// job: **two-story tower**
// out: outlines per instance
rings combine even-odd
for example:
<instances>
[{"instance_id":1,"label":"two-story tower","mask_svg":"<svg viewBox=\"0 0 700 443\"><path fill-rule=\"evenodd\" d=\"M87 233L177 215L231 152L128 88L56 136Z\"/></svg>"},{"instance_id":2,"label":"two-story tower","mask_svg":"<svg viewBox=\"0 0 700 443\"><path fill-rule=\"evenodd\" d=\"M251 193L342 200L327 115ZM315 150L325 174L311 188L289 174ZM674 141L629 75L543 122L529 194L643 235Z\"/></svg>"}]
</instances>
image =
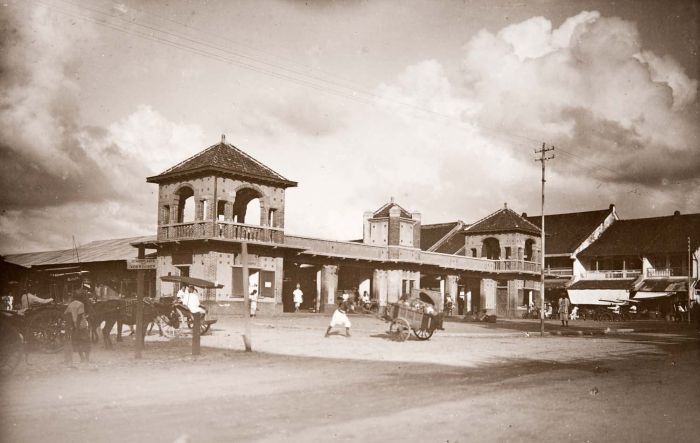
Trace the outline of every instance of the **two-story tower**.
<instances>
[{"instance_id":1,"label":"two-story tower","mask_svg":"<svg viewBox=\"0 0 700 443\"><path fill-rule=\"evenodd\" d=\"M158 251L157 276L171 275L190 276L217 282L224 287L215 292L209 291L205 294L208 301L243 302L242 267L239 244L243 241L249 244L250 285L258 284L261 311L274 310L281 301L283 258L285 189L297 185L225 141L223 135L221 141L158 175L146 178L148 182L159 184L157 245ZM162 282L158 279L156 292L162 296L174 295L178 288L175 284Z\"/></svg>"}]
</instances>

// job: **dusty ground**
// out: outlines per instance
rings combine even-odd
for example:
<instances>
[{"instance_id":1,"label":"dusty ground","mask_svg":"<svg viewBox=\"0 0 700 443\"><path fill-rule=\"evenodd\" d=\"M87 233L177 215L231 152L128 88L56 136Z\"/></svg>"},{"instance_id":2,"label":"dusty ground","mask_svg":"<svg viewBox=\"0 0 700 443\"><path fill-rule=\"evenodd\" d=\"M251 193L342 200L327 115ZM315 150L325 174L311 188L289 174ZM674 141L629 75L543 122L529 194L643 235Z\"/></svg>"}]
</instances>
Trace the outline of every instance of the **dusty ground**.
<instances>
[{"instance_id":1,"label":"dusty ground","mask_svg":"<svg viewBox=\"0 0 700 443\"><path fill-rule=\"evenodd\" d=\"M76 364L76 370L62 366L61 355L31 354L30 365L21 365L15 374L3 380L0 404L1 441L15 442L144 441L160 442L263 441L406 441L431 442L498 441L698 441L700 434L700 351L697 333L684 327L661 328L661 333L568 337L528 335L523 331L538 331L538 322L509 322L492 325L449 323L429 341L394 342L384 333L387 324L370 317L353 317L353 336L322 338L328 318L316 315L291 315L273 319L256 319L253 328L253 353L243 352L241 319L221 319L211 334L202 338L202 357L191 357L188 336L166 341L148 340L143 360L133 360L133 339L129 339L110 352L95 347L91 364ZM572 326L571 330L607 327L589 322ZM650 322L635 329L653 331ZM547 329L559 330L552 322Z\"/></svg>"}]
</instances>

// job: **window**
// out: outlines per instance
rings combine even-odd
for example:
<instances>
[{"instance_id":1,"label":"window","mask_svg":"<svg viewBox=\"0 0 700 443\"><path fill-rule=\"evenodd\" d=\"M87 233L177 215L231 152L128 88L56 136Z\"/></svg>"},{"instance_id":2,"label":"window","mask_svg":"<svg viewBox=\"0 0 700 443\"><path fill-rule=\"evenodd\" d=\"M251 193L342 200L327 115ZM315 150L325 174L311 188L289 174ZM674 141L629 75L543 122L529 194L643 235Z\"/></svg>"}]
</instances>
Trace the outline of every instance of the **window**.
<instances>
[{"instance_id":1,"label":"window","mask_svg":"<svg viewBox=\"0 0 700 443\"><path fill-rule=\"evenodd\" d=\"M162 218L162 224L169 224L170 222L170 205L164 205L162 208L162 215L161 220Z\"/></svg>"},{"instance_id":2,"label":"window","mask_svg":"<svg viewBox=\"0 0 700 443\"><path fill-rule=\"evenodd\" d=\"M471 256L473 257L477 257L477 249L475 248L471 248Z\"/></svg>"},{"instance_id":3,"label":"window","mask_svg":"<svg viewBox=\"0 0 700 443\"><path fill-rule=\"evenodd\" d=\"M510 259L511 257L511 247L505 247L505 257L506 259Z\"/></svg>"}]
</instances>

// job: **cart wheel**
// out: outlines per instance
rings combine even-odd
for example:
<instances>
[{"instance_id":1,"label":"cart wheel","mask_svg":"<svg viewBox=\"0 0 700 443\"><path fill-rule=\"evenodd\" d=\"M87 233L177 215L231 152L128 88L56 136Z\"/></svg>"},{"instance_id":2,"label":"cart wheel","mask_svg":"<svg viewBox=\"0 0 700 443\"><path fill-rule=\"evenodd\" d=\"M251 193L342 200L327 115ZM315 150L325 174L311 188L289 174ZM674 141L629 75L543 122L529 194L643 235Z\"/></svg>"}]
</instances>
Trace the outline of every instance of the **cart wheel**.
<instances>
[{"instance_id":1,"label":"cart wheel","mask_svg":"<svg viewBox=\"0 0 700 443\"><path fill-rule=\"evenodd\" d=\"M204 335L210 328L211 323L205 321L205 317L203 315L200 320L200 335ZM187 320L187 324L189 329L192 329L194 325L194 319L192 315L188 315Z\"/></svg>"},{"instance_id":2,"label":"cart wheel","mask_svg":"<svg viewBox=\"0 0 700 443\"><path fill-rule=\"evenodd\" d=\"M45 310L33 316L28 327L29 333L29 339L44 352L51 353L55 353L61 351L64 345L66 338L66 326L60 311L50 310Z\"/></svg>"},{"instance_id":3,"label":"cart wheel","mask_svg":"<svg viewBox=\"0 0 700 443\"><path fill-rule=\"evenodd\" d=\"M426 340L430 339L434 332L433 330L422 329L418 329L413 331L416 337L420 340Z\"/></svg>"},{"instance_id":4,"label":"cart wheel","mask_svg":"<svg viewBox=\"0 0 700 443\"><path fill-rule=\"evenodd\" d=\"M395 335L395 340L402 342L407 340L410 334L411 329L409 324L407 320L400 317L393 320L390 326L389 331Z\"/></svg>"}]
</instances>

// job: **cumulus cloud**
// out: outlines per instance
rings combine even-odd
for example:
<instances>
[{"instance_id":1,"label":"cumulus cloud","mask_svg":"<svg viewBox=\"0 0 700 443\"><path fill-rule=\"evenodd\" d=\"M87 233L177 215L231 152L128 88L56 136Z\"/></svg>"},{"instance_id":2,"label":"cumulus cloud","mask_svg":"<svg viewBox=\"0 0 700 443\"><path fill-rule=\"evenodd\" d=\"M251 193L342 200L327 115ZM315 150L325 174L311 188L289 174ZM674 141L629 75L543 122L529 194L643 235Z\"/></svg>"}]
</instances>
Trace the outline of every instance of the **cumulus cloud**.
<instances>
[{"instance_id":1,"label":"cumulus cloud","mask_svg":"<svg viewBox=\"0 0 700 443\"><path fill-rule=\"evenodd\" d=\"M151 233L154 221L155 189L145 183L145 177L171 165L174 159L192 155L202 143L201 130L196 126L173 123L148 106L140 106L130 115L106 128L82 126L78 97L80 89L74 78L79 57L74 42L94 37L94 30L88 25L77 27L40 6L27 9L1 8L2 49L0 87L0 182L3 191L0 195L0 250L4 252L66 246L74 233L80 242L111 236ZM21 12L23 17L15 16L14 12Z\"/></svg>"},{"instance_id":2,"label":"cumulus cloud","mask_svg":"<svg viewBox=\"0 0 700 443\"><path fill-rule=\"evenodd\" d=\"M466 45L463 67L463 84L472 100L482 105L478 118L483 127L496 126L506 133L525 134L534 139L541 139L608 166L587 171L595 178L642 185L654 185L665 179L697 179L700 162L697 152L698 126L694 115L684 109L695 100L697 81L688 77L678 63L668 56L660 57L640 46L638 32L634 24L618 18L601 17L597 12L582 12L554 30L547 18L537 17L507 27L495 34L483 30ZM557 163L567 173L576 173L582 163L570 160Z\"/></svg>"},{"instance_id":3,"label":"cumulus cloud","mask_svg":"<svg viewBox=\"0 0 700 443\"><path fill-rule=\"evenodd\" d=\"M625 217L648 215L648 208L663 213L696 211L700 203L700 158L697 154L698 126L691 109L697 106L697 80L690 78L676 60L642 47L635 24L590 10L569 18L556 28L545 17L535 17L494 32L482 29L466 42L461 61L421 60L376 87L364 104L322 95L303 95L285 90L253 89L232 113L226 139L300 185L287 191L285 216L287 232L339 239L361 236L361 212L379 207L393 195L406 209L421 211L425 223L460 219L471 223L507 203L519 212L539 210L539 165L533 162L533 150L544 140L559 147L558 158L548 164L548 208L557 212L605 208L613 201ZM65 245L73 230L80 227L85 240L154 233L156 188L143 182L145 177L160 172L217 140L205 140L199 125L172 121L152 106L135 104L134 112L105 127L82 127L75 96L79 89L70 74L77 57L70 42L90 34L64 33L61 25L37 8L28 27L5 26L2 90L0 113L0 180L7 191L0 202L6 210L0 217L0 243L3 251Z\"/></svg>"}]
</instances>

